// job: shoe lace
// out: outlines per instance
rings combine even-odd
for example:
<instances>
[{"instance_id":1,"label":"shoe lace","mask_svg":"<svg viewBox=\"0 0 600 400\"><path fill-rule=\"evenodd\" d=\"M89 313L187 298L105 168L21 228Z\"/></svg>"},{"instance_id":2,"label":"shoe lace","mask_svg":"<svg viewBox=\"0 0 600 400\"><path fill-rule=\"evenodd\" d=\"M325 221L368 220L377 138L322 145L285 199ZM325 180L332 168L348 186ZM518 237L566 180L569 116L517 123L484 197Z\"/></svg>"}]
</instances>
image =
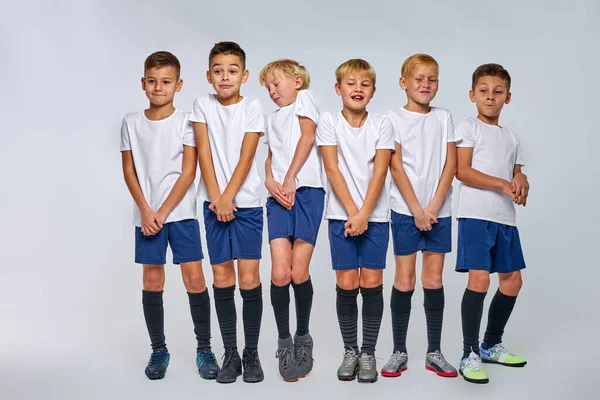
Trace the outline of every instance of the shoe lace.
<instances>
[{"instance_id":1,"label":"shoe lace","mask_svg":"<svg viewBox=\"0 0 600 400\"><path fill-rule=\"evenodd\" d=\"M288 368L289 365L292 360L292 351L287 347L283 348L281 348L276 351L276 357L279 358L283 368Z\"/></svg>"},{"instance_id":2,"label":"shoe lace","mask_svg":"<svg viewBox=\"0 0 600 400\"><path fill-rule=\"evenodd\" d=\"M448 368L449 364L445 359L439 350L435 350L437 351L430 353L430 356L438 365L439 366L443 368Z\"/></svg>"},{"instance_id":3,"label":"shoe lace","mask_svg":"<svg viewBox=\"0 0 600 400\"><path fill-rule=\"evenodd\" d=\"M259 361L258 354L257 350L251 351L244 350L246 355L245 359L244 366L247 369L258 369L260 366Z\"/></svg>"},{"instance_id":4,"label":"shoe lace","mask_svg":"<svg viewBox=\"0 0 600 400\"><path fill-rule=\"evenodd\" d=\"M481 370L481 360L480 356L473 352L471 352L467 360L469 367L477 371Z\"/></svg>"},{"instance_id":5,"label":"shoe lace","mask_svg":"<svg viewBox=\"0 0 600 400\"><path fill-rule=\"evenodd\" d=\"M298 364L307 364L309 361L309 355L307 349L303 344L300 348L296 349L296 357ZM314 357L313 360L314 362Z\"/></svg>"},{"instance_id":6,"label":"shoe lace","mask_svg":"<svg viewBox=\"0 0 600 400\"><path fill-rule=\"evenodd\" d=\"M369 370L373 368L373 364L374 358L373 356L368 356L364 355L366 356L361 356L359 359L359 363L361 370Z\"/></svg>"},{"instance_id":7,"label":"shoe lace","mask_svg":"<svg viewBox=\"0 0 600 400\"><path fill-rule=\"evenodd\" d=\"M231 367L234 362L235 356L234 358L234 353L233 349L227 349L223 355L222 358L223 362L222 365L222 369L226 369L229 367Z\"/></svg>"},{"instance_id":8,"label":"shoe lace","mask_svg":"<svg viewBox=\"0 0 600 400\"><path fill-rule=\"evenodd\" d=\"M197 354L199 354L206 364L215 364L216 362L216 360L212 351L208 350L202 350Z\"/></svg>"},{"instance_id":9,"label":"shoe lace","mask_svg":"<svg viewBox=\"0 0 600 400\"><path fill-rule=\"evenodd\" d=\"M356 352L352 349L346 349L344 355L344 356L342 364L343 366L348 368L353 366L355 361L356 356Z\"/></svg>"},{"instance_id":10,"label":"shoe lace","mask_svg":"<svg viewBox=\"0 0 600 400\"><path fill-rule=\"evenodd\" d=\"M167 356L167 352L159 351L161 352L154 352L151 354L149 364L154 366L157 365L162 365L164 362Z\"/></svg>"}]
</instances>

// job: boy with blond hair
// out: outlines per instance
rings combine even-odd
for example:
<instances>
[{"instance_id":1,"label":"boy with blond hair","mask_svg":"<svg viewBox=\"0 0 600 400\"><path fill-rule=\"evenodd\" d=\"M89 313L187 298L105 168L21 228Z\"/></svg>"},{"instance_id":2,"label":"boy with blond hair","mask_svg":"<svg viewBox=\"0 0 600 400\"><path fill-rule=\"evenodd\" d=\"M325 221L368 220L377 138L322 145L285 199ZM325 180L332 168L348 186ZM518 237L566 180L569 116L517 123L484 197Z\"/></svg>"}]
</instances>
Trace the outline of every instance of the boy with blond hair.
<instances>
[{"instance_id":1,"label":"boy with blond hair","mask_svg":"<svg viewBox=\"0 0 600 400\"><path fill-rule=\"evenodd\" d=\"M375 350L383 313L382 283L389 237L389 212L387 191L385 185L387 170L394 147L392 127L388 117L368 114L366 108L375 92L376 73L369 63L360 59L352 59L339 66L336 71L335 91L342 99L343 107L340 113L322 113L317 125L317 144L321 152L329 184L326 217L329 221L329 238L333 269L336 273L337 314L345 349L343 360L337 371L338 380L354 380L358 372L358 382L375 382L378 376L375 357ZM359 353L357 341L357 328L358 316L357 297L360 291L363 300L362 311L363 342Z\"/></svg>"}]
</instances>

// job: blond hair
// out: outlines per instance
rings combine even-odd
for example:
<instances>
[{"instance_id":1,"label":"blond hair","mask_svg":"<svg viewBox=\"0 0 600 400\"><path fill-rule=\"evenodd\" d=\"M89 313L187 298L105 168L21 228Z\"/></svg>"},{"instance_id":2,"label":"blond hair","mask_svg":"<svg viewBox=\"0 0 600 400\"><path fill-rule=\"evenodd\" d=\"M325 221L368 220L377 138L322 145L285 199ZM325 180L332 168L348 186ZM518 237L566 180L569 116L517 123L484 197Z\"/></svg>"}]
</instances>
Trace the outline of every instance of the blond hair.
<instances>
[{"instance_id":1,"label":"blond hair","mask_svg":"<svg viewBox=\"0 0 600 400\"><path fill-rule=\"evenodd\" d=\"M401 68L401 76L405 78L409 77L417 67L422 66L429 66L434 65L439 69L439 65L435 59L431 55L420 53L412 55L405 60Z\"/></svg>"},{"instance_id":2,"label":"blond hair","mask_svg":"<svg viewBox=\"0 0 600 400\"><path fill-rule=\"evenodd\" d=\"M364 74L368 75L372 81L374 86L376 81L376 74L374 68L366 61L362 59L350 59L342 64L336 69L335 74L337 83L340 84L343 78L353 74L358 74L356 75Z\"/></svg>"},{"instance_id":3,"label":"blond hair","mask_svg":"<svg viewBox=\"0 0 600 400\"><path fill-rule=\"evenodd\" d=\"M281 59L269 63L262 69L259 75L259 83L264 86L266 77L270 73L277 73L281 74L285 77L294 77L299 76L303 78L303 83L299 90L308 89L310 84L310 76L306 68L298 63L297 61L290 59Z\"/></svg>"}]
</instances>

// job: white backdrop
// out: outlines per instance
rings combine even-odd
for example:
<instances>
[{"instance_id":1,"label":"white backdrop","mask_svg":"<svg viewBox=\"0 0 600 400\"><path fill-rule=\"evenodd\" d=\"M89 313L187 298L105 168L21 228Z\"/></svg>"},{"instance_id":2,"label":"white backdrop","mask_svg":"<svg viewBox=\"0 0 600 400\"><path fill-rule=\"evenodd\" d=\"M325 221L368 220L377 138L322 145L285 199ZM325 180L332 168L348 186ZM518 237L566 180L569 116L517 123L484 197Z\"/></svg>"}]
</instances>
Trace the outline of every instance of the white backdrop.
<instances>
[{"instance_id":1,"label":"white backdrop","mask_svg":"<svg viewBox=\"0 0 600 400\"><path fill-rule=\"evenodd\" d=\"M598 165L595 153L600 144L594 113L599 109L597 69L599 62L600 6L596 0L559 2L510 0L492 3L469 0L455 2L315 1L288 3L273 1L200 2L189 0L156 1L2 1L0 16L1 203L0 260L0 398L9 399L159 398L241 394L259 398L334 396L356 398L368 395L443 395L454 398L477 394L497 398L534 396L541 398L592 398L591 385L597 373L598 279L596 248L598 241ZM121 176L119 130L122 115L148 106L139 82L145 57L156 50L171 50L182 62L183 91L176 96L176 106L188 111L195 97L212 89L205 80L208 53L215 41L236 40L247 52L250 77L241 94L260 97L266 112L276 108L256 79L264 63L286 56L305 64L312 75L312 88L323 110L338 111L342 106L333 89L335 68L348 58L363 57L378 71L377 92L369 108L374 114L404 104L406 98L397 85L402 60L416 52L428 52L440 62L440 90L433 104L452 110L456 123L477 111L468 99L471 73L481 63L501 62L513 76L512 102L505 108L500 122L520 133L532 189L527 208L518 210L518 221L528 267L524 274L524 286L504 338L508 347L529 359L527 368L516 370L492 366L486 368L492 383L483 387L437 377L423 369L426 338L420 286L415 292L408 342L410 356L409 371L396 380L383 379L371 386L337 382L334 374L344 352L335 316L334 274L331 270L326 224L322 225L311 269L315 290L311 329L315 342L315 370L306 380L285 385L276 374L276 329L268 295L270 262L265 230L261 272L265 297L260 352L267 379L252 387L240 382L227 386L201 380L194 368L195 342L185 293L177 267L168 266L165 294L166 333L172 360L166 380L150 383L142 373L150 350L141 309L141 268L133 263L132 201ZM457 366L462 350L460 303L467 277L453 272L455 255L448 255L445 275L446 311L442 346L447 358ZM394 270L390 244L384 291L386 306L377 354L379 369L392 351L389 299ZM213 344L218 357L222 352L218 324L213 310ZM262 143L256 156L261 167L267 152ZM207 259L204 265L209 286L212 281ZM244 342L240 321L237 340ZM497 287L494 280L486 304Z\"/></svg>"}]
</instances>

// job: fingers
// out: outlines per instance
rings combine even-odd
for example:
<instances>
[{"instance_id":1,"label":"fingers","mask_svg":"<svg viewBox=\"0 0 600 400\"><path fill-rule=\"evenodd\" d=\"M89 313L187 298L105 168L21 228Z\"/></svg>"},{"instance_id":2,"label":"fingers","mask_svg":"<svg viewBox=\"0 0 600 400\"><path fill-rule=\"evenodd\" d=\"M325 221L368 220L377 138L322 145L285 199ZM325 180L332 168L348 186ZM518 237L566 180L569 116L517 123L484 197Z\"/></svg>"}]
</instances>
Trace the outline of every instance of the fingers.
<instances>
[{"instance_id":1,"label":"fingers","mask_svg":"<svg viewBox=\"0 0 600 400\"><path fill-rule=\"evenodd\" d=\"M287 198L282 195L278 193L274 193L273 196L277 202L287 209L290 209L292 205L291 204Z\"/></svg>"}]
</instances>

